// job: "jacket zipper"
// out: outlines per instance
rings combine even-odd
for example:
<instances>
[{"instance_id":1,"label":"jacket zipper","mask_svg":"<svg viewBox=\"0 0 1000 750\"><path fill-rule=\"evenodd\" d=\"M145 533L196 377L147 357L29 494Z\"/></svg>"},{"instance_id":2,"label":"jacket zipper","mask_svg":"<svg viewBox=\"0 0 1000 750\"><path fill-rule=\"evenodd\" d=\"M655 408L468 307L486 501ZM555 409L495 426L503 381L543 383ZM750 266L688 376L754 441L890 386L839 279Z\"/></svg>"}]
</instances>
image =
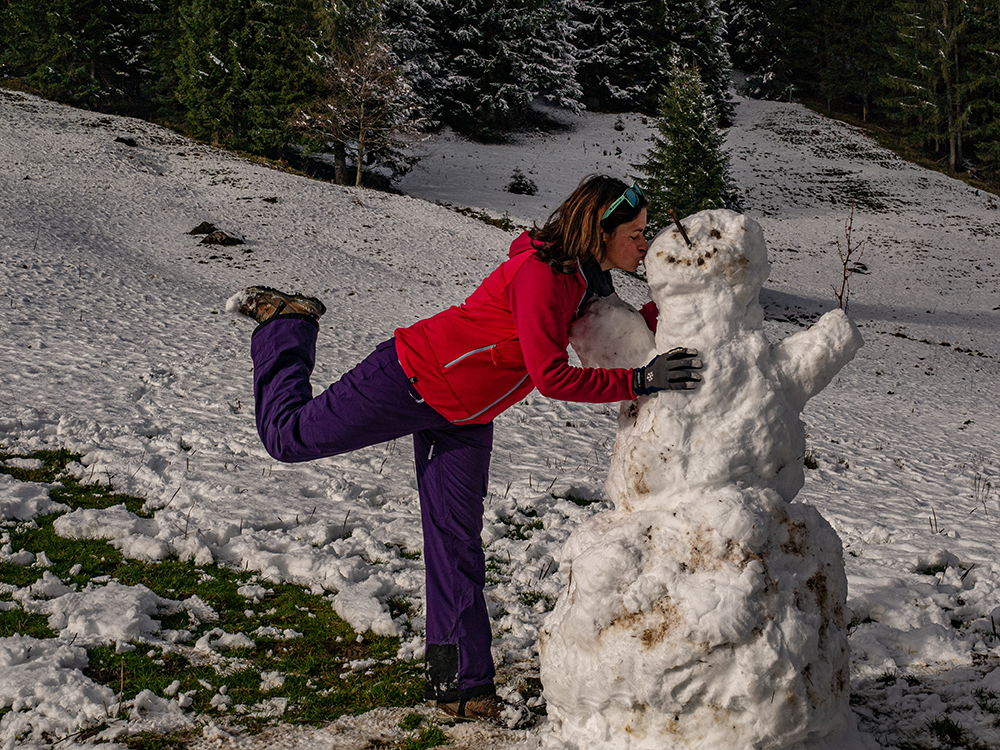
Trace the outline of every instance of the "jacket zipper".
<instances>
[{"instance_id":1,"label":"jacket zipper","mask_svg":"<svg viewBox=\"0 0 1000 750\"><path fill-rule=\"evenodd\" d=\"M472 350L463 354L454 360L444 365L442 369L447 369L455 365L468 357L478 353L489 351L496 348L498 344L492 344L487 346Z\"/></svg>"}]
</instances>

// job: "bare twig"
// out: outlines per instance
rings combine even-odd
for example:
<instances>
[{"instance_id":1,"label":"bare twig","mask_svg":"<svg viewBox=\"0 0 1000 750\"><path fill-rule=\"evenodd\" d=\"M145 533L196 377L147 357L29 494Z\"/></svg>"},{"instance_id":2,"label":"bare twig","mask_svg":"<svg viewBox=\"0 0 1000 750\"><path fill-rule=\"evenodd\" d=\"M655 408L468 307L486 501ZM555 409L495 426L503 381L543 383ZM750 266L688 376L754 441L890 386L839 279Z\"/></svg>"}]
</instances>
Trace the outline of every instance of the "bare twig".
<instances>
[{"instance_id":1,"label":"bare twig","mask_svg":"<svg viewBox=\"0 0 1000 750\"><path fill-rule=\"evenodd\" d=\"M842 247L839 238L836 242L838 253L842 263L842 278L839 292L836 286L832 287L840 308L846 313L848 311L849 279L855 273L864 268L860 261L863 256L865 247L870 238L866 238L856 245L853 245L853 222L855 205L852 201L849 217L845 222L845 231L846 249Z\"/></svg>"},{"instance_id":2,"label":"bare twig","mask_svg":"<svg viewBox=\"0 0 1000 750\"><path fill-rule=\"evenodd\" d=\"M679 219L678 218L674 209L670 209L669 213L674 222L681 234L688 247L692 247L692 243L687 234Z\"/></svg>"}]
</instances>

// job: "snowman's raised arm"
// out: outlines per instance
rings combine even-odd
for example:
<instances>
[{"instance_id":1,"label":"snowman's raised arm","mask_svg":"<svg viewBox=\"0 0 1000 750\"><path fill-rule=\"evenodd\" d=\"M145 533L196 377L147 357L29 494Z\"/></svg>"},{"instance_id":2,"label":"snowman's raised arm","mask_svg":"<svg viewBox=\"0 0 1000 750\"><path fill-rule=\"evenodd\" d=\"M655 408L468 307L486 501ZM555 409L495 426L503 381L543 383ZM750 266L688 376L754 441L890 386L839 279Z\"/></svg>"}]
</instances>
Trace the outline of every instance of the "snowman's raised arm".
<instances>
[{"instance_id":1,"label":"snowman's raised arm","mask_svg":"<svg viewBox=\"0 0 1000 750\"><path fill-rule=\"evenodd\" d=\"M772 360L786 396L793 407L800 411L808 400L828 385L844 365L851 361L864 342L858 329L842 310L836 309L825 314L812 326L779 342L772 347Z\"/></svg>"}]
</instances>

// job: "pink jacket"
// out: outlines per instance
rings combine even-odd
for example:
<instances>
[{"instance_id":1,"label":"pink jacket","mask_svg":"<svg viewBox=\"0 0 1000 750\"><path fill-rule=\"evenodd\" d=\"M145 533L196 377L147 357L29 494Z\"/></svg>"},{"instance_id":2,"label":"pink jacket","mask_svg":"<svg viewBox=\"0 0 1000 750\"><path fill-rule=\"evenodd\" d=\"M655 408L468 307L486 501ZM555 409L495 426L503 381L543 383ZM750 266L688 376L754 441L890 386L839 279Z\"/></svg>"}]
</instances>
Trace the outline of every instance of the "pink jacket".
<instances>
[{"instance_id":1,"label":"pink jacket","mask_svg":"<svg viewBox=\"0 0 1000 750\"><path fill-rule=\"evenodd\" d=\"M581 270L572 275L560 274L536 257L526 231L511 244L510 258L499 266L463 303L394 333L401 366L425 401L455 424L484 424L537 388L543 395L560 400L602 403L636 398L631 389L632 369L572 368L568 362L568 332L584 298L587 285Z\"/></svg>"}]
</instances>

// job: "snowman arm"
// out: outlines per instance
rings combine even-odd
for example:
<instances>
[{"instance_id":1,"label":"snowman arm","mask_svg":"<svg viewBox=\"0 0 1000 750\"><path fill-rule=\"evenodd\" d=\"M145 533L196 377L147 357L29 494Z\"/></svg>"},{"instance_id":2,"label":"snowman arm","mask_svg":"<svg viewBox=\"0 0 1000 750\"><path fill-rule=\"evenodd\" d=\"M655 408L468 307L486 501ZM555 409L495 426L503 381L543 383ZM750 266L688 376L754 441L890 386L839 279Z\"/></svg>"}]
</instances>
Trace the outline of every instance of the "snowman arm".
<instances>
[{"instance_id":1,"label":"snowman arm","mask_svg":"<svg viewBox=\"0 0 1000 750\"><path fill-rule=\"evenodd\" d=\"M825 314L811 327L786 338L772 347L772 359L779 379L789 401L794 408L800 411L808 400L829 384L842 367L851 361L864 342L858 329L842 310L836 309Z\"/></svg>"}]
</instances>

